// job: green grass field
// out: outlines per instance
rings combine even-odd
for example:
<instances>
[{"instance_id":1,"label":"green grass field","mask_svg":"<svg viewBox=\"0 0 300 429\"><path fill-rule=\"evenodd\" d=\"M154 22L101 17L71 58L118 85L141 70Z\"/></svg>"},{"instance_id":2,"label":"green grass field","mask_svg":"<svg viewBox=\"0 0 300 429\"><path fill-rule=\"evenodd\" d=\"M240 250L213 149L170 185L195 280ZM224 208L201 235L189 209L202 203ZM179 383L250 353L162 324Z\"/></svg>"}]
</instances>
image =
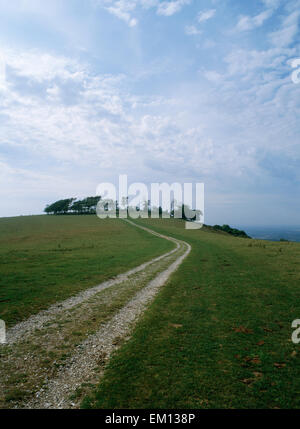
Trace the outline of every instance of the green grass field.
<instances>
[{"instance_id":1,"label":"green grass field","mask_svg":"<svg viewBox=\"0 0 300 429\"><path fill-rule=\"evenodd\" d=\"M277 243L237 238L208 229L188 231L184 229L184 222L171 220L140 220L136 222L163 233L186 241L192 245L191 253L164 287L139 321L130 340L114 354L98 387L91 390L83 401L82 408L300 408L300 346L291 342L291 321L300 318L300 243ZM0 317L11 325L54 303L127 270L171 249L171 243L151 235L120 220L101 221L95 216L36 216L0 220Z\"/></svg>"},{"instance_id":2,"label":"green grass field","mask_svg":"<svg viewBox=\"0 0 300 429\"><path fill-rule=\"evenodd\" d=\"M82 290L96 285L171 249L171 243L128 225L124 222L117 220L102 221L95 216L34 216L30 217L6 218L0 219L0 319L4 319L8 326L12 325L43 309L48 308L51 304L64 299Z\"/></svg>"},{"instance_id":3,"label":"green grass field","mask_svg":"<svg viewBox=\"0 0 300 429\"><path fill-rule=\"evenodd\" d=\"M300 408L300 346L291 342L291 322L300 317L300 243L275 243L235 238L225 235L202 231L185 231L183 222L155 220L139 221L159 231L187 241L193 246L192 252L161 292L138 324L133 336L114 356L98 389L83 401L82 407L91 408L293 408Z\"/></svg>"}]
</instances>

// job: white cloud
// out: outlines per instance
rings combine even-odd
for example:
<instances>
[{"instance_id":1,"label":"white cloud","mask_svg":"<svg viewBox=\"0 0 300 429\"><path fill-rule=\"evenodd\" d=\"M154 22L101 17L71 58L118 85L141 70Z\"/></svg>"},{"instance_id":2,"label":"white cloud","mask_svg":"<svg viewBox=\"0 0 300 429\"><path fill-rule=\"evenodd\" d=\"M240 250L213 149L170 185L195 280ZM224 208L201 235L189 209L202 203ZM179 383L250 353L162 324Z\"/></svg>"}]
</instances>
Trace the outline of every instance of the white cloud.
<instances>
[{"instance_id":1,"label":"white cloud","mask_svg":"<svg viewBox=\"0 0 300 429\"><path fill-rule=\"evenodd\" d=\"M216 9L209 9L211 10L207 10L199 12L198 16L197 18L199 23L205 22L206 21L214 17L216 13Z\"/></svg>"},{"instance_id":2,"label":"white cloud","mask_svg":"<svg viewBox=\"0 0 300 429\"><path fill-rule=\"evenodd\" d=\"M120 0L115 2L110 6L105 7L106 10L110 13L114 15L118 18L125 21L130 27L135 27L133 26L137 25L137 20L131 16L131 12L135 10L136 6L136 2L134 1L133 1Z\"/></svg>"},{"instance_id":3,"label":"white cloud","mask_svg":"<svg viewBox=\"0 0 300 429\"><path fill-rule=\"evenodd\" d=\"M35 80L38 82L50 81L56 78L59 78L63 80L81 80L85 73L84 67L79 65L76 61L60 56L56 56L46 53L39 54L35 51L27 52L20 52L17 54L13 50L7 49L2 49L2 62L6 67L9 66L17 75Z\"/></svg>"},{"instance_id":4,"label":"white cloud","mask_svg":"<svg viewBox=\"0 0 300 429\"><path fill-rule=\"evenodd\" d=\"M205 49L211 49L215 48L217 44L216 43L215 41L208 39L206 39L203 43L202 48Z\"/></svg>"},{"instance_id":5,"label":"white cloud","mask_svg":"<svg viewBox=\"0 0 300 429\"><path fill-rule=\"evenodd\" d=\"M59 87L55 84L54 85L48 88L47 89L46 91L48 96L51 101L58 100L60 96L60 91Z\"/></svg>"},{"instance_id":6,"label":"white cloud","mask_svg":"<svg viewBox=\"0 0 300 429\"><path fill-rule=\"evenodd\" d=\"M197 27L193 25L189 25L185 27L185 33L188 35L198 35L202 33L202 30L197 29Z\"/></svg>"},{"instance_id":7,"label":"white cloud","mask_svg":"<svg viewBox=\"0 0 300 429\"><path fill-rule=\"evenodd\" d=\"M240 17L236 28L240 31L246 31L251 30L255 28L257 28L263 25L265 21L271 17L273 13L273 10L269 9L253 17L247 16L242 16Z\"/></svg>"},{"instance_id":8,"label":"white cloud","mask_svg":"<svg viewBox=\"0 0 300 429\"><path fill-rule=\"evenodd\" d=\"M267 9L258 14L254 16L250 16L244 15L240 17L236 27L237 31L249 31L262 26L266 20L270 18L278 8L280 6L281 0L262 0L262 2Z\"/></svg>"},{"instance_id":9,"label":"white cloud","mask_svg":"<svg viewBox=\"0 0 300 429\"><path fill-rule=\"evenodd\" d=\"M133 27L138 24L138 20L131 15L138 10L136 9L140 6L145 9L155 8L158 15L167 16L171 16L180 11L185 5L189 5L192 0L174 0L170 1L150 0L94 0L95 4L103 8L120 19L126 22L129 27Z\"/></svg>"},{"instance_id":10,"label":"white cloud","mask_svg":"<svg viewBox=\"0 0 300 429\"><path fill-rule=\"evenodd\" d=\"M216 71L212 70L208 70L203 73L206 79L212 82L218 83L219 82L222 80L222 74L221 74Z\"/></svg>"},{"instance_id":11,"label":"white cloud","mask_svg":"<svg viewBox=\"0 0 300 429\"><path fill-rule=\"evenodd\" d=\"M132 13L135 11L137 4L139 0L94 0L96 5L100 6L108 12L127 23L129 27L133 27L137 25L138 22L136 18L132 17Z\"/></svg>"},{"instance_id":12,"label":"white cloud","mask_svg":"<svg viewBox=\"0 0 300 429\"><path fill-rule=\"evenodd\" d=\"M289 45L293 42L295 38L298 33L300 10L296 10L284 18L280 29L270 34L270 38L273 45L277 47L285 47Z\"/></svg>"},{"instance_id":13,"label":"white cloud","mask_svg":"<svg viewBox=\"0 0 300 429\"><path fill-rule=\"evenodd\" d=\"M214 9L209 9L211 10L207 10L199 12L197 18L198 23L200 23L200 24L207 21L215 16L216 10ZM185 34L189 35L189 36L202 34L204 32L200 29L196 27L198 26L193 25L189 25L185 27Z\"/></svg>"},{"instance_id":14,"label":"white cloud","mask_svg":"<svg viewBox=\"0 0 300 429\"><path fill-rule=\"evenodd\" d=\"M276 9L278 8L282 0L262 0L263 3L267 8Z\"/></svg>"},{"instance_id":15,"label":"white cloud","mask_svg":"<svg viewBox=\"0 0 300 429\"><path fill-rule=\"evenodd\" d=\"M169 174L178 169L178 165L186 165L183 174L194 175L218 175L224 172L232 159L238 159L239 155L237 148L232 146L224 151L220 142L216 142L203 133L206 115L195 118L195 124L192 120L193 103L186 109L186 98L173 100L151 97L138 96L122 89L124 76L101 75L95 76L89 69L66 58L47 56L50 70L54 70L43 81L41 77L41 71L36 69L39 59L44 56L42 52L16 52L10 51L8 67L14 65L15 75L9 75L9 90L0 101L0 119L5 117L0 126L0 141L5 142L8 147L24 148L34 156L41 156L70 166L71 170L63 170L63 177L87 165L90 179L94 171L101 171L101 177L111 177L112 171L133 171L145 177L158 168L162 173L162 167L167 180ZM14 77L21 75L30 82L31 91L38 87L38 92L34 91L28 95L15 85ZM73 100L65 99L65 84L69 89L73 87L79 95ZM209 71L205 76L212 81L217 81L219 77L217 72ZM69 189L81 188L79 176L76 182L70 184ZM56 181L56 187L65 191L69 188ZM14 171L15 180L19 180L20 172ZM43 179L44 187L50 180L50 176ZM181 143L185 141L191 142L188 146ZM236 170L235 174L241 174L241 170ZM245 163L240 159L241 168ZM78 78L73 79L74 73Z\"/></svg>"},{"instance_id":16,"label":"white cloud","mask_svg":"<svg viewBox=\"0 0 300 429\"><path fill-rule=\"evenodd\" d=\"M180 11L185 5L189 5L191 2L191 0L176 0L172 1L164 1L158 4L157 13L158 15L171 16Z\"/></svg>"},{"instance_id":17,"label":"white cloud","mask_svg":"<svg viewBox=\"0 0 300 429\"><path fill-rule=\"evenodd\" d=\"M6 87L6 64L4 56L0 54L0 91L5 89Z\"/></svg>"},{"instance_id":18,"label":"white cloud","mask_svg":"<svg viewBox=\"0 0 300 429\"><path fill-rule=\"evenodd\" d=\"M228 65L228 72L230 76L239 75L244 79L252 79L254 73L256 79L262 73L266 74L272 72L282 72L282 67L293 53L293 50L286 49L286 51L276 48L266 50L259 51L257 50L248 50L240 49L233 51L225 57L225 61Z\"/></svg>"}]
</instances>

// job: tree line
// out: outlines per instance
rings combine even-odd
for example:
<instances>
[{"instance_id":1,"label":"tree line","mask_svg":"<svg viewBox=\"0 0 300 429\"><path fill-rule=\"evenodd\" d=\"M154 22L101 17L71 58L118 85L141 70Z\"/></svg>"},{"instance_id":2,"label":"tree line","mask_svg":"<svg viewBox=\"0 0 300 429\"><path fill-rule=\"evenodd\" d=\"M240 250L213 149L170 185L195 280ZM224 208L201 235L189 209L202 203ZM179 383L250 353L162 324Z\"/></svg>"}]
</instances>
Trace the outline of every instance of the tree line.
<instances>
[{"instance_id":1,"label":"tree line","mask_svg":"<svg viewBox=\"0 0 300 429\"><path fill-rule=\"evenodd\" d=\"M82 200L78 200L75 198L71 198L59 200L45 207L44 212L49 215L89 215L96 214L97 206L102 196L86 197ZM218 231L222 231L237 237L251 238L243 231L233 228L228 225L216 225L211 228ZM182 215L179 216L184 220L189 221L198 220L202 212L196 211L196 218L191 219L190 217L185 214L189 212L190 208L187 206L182 205ZM151 201L144 201L144 208L136 207L136 211L146 212L150 218L153 207L151 207ZM115 203L111 200L103 200L107 205L108 207L115 204L117 218L119 215L119 205L117 200ZM179 208L176 209L174 201L172 201L169 216L172 218L176 217L175 211ZM164 212L161 206L158 208L159 218L163 217ZM127 210L129 209L128 200L127 201Z\"/></svg>"},{"instance_id":2,"label":"tree line","mask_svg":"<svg viewBox=\"0 0 300 429\"><path fill-rule=\"evenodd\" d=\"M97 206L102 197L98 196L96 197L88 197L82 200L78 200L75 198L71 198L59 200L49 205L47 205L44 211L47 215L87 215L96 214L97 210ZM151 210L156 209L151 206L151 200L148 201L144 201L142 209L138 206L134 208L138 212L146 214L151 218ZM184 220L190 221L199 219L201 212L197 211L195 218L191 218L185 213L189 213L190 209L188 206L182 205L182 213L178 216ZM176 217L176 212L180 209L175 207L174 201L172 200L170 212L166 212L160 207L157 208L160 219L165 213L171 217ZM109 211L112 206L116 207L116 215L118 218L120 209L118 201L114 202L113 200L102 200L105 206L107 206L106 210ZM128 211L130 208L127 199L124 203Z\"/></svg>"},{"instance_id":3,"label":"tree line","mask_svg":"<svg viewBox=\"0 0 300 429\"><path fill-rule=\"evenodd\" d=\"M46 206L44 210L45 214L59 215L76 214L81 215L96 214L96 208L98 203L102 197L98 196L96 197L88 197L82 200L78 200L74 198L63 199Z\"/></svg>"},{"instance_id":4,"label":"tree line","mask_svg":"<svg viewBox=\"0 0 300 429\"><path fill-rule=\"evenodd\" d=\"M251 238L251 237L247 235L245 231L230 227L229 225L225 225L221 226L220 225L216 225L212 227L214 228L213 229L220 231L222 231L235 236L238 237L247 238Z\"/></svg>"}]
</instances>

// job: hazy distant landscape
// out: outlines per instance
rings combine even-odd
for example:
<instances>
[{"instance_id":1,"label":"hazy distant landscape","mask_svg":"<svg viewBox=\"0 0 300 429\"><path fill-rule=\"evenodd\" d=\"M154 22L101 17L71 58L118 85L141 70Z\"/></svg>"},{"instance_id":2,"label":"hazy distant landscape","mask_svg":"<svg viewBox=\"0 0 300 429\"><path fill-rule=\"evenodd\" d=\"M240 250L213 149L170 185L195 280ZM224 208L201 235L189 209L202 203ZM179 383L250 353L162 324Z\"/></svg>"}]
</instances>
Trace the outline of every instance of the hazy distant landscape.
<instances>
[{"instance_id":1,"label":"hazy distant landscape","mask_svg":"<svg viewBox=\"0 0 300 429\"><path fill-rule=\"evenodd\" d=\"M300 226L247 226L239 225L238 228L245 230L251 237L264 240L279 241L282 239L285 239L291 241L300 242Z\"/></svg>"}]
</instances>

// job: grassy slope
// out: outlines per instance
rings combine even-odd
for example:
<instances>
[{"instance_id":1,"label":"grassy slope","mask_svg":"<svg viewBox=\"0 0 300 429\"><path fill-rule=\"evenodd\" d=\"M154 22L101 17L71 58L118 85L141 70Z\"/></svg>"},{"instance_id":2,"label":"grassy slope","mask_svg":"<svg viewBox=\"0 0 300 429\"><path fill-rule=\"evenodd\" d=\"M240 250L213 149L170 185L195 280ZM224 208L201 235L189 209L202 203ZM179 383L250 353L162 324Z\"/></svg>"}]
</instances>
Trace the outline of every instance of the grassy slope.
<instances>
[{"instance_id":1,"label":"grassy slope","mask_svg":"<svg viewBox=\"0 0 300 429\"><path fill-rule=\"evenodd\" d=\"M291 342L291 322L300 316L300 298L299 279L300 245L295 243L290 244L253 241L202 231L185 231L182 222L152 220L143 222L162 232L184 239L192 244L194 250L164 288L139 323L131 340L115 354L97 391L83 402L83 407L106 408L184 408L188 407L203 408L225 407L240 408L274 408L299 407L300 375L300 347Z\"/></svg>"},{"instance_id":2,"label":"grassy slope","mask_svg":"<svg viewBox=\"0 0 300 429\"><path fill-rule=\"evenodd\" d=\"M95 216L64 216L58 217L44 216L25 217L0 219L0 318L6 321L9 326L44 308L57 301L62 300L82 290L100 283L105 280L125 271L169 250L172 244L118 220L101 221Z\"/></svg>"}]
</instances>

